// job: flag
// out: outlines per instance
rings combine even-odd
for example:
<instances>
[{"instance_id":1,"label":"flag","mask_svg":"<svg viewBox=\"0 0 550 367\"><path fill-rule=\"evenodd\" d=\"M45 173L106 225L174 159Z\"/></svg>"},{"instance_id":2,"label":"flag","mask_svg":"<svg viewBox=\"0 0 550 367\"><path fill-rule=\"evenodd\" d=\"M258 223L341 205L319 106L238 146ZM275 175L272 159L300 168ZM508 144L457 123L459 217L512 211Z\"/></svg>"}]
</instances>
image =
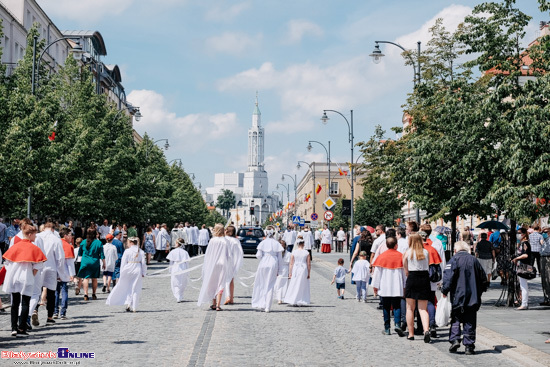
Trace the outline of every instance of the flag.
<instances>
[{"instance_id":1,"label":"flag","mask_svg":"<svg viewBox=\"0 0 550 367\"><path fill-rule=\"evenodd\" d=\"M49 141L54 141L55 139L56 132L55 131L57 125L57 121L56 120L53 126L52 132L48 137Z\"/></svg>"},{"instance_id":2,"label":"flag","mask_svg":"<svg viewBox=\"0 0 550 367\"><path fill-rule=\"evenodd\" d=\"M318 194L322 191L322 187L320 183L318 181L316 188L316 194Z\"/></svg>"},{"instance_id":3,"label":"flag","mask_svg":"<svg viewBox=\"0 0 550 367\"><path fill-rule=\"evenodd\" d=\"M312 196L308 193L306 196L305 201L308 202L311 197Z\"/></svg>"},{"instance_id":4,"label":"flag","mask_svg":"<svg viewBox=\"0 0 550 367\"><path fill-rule=\"evenodd\" d=\"M340 165L336 162L336 166L337 165L340 176L346 176L348 175L348 171L343 171Z\"/></svg>"}]
</instances>

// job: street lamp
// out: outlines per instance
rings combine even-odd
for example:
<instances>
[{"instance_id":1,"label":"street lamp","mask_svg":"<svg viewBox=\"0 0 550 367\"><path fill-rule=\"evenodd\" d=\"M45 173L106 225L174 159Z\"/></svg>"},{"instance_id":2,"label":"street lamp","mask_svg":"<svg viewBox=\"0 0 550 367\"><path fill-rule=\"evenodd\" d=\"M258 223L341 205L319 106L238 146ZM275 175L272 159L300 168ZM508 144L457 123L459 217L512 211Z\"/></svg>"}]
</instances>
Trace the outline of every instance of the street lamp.
<instances>
[{"instance_id":1,"label":"street lamp","mask_svg":"<svg viewBox=\"0 0 550 367\"><path fill-rule=\"evenodd\" d=\"M135 112L133 116L138 123L143 116L140 112L140 108L139 107L129 106L125 106L117 111L117 113L114 118L113 120L113 124L121 114L122 112L126 110L130 112L130 110L136 111Z\"/></svg>"},{"instance_id":2,"label":"street lamp","mask_svg":"<svg viewBox=\"0 0 550 367\"><path fill-rule=\"evenodd\" d=\"M195 178L195 174L193 173L188 173L188 176L191 178L192 182Z\"/></svg>"},{"instance_id":3,"label":"street lamp","mask_svg":"<svg viewBox=\"0 0 550 367\"><path fill-rule=\"evenodd\" d=\"M353 110L350 110L350 120L348 120L343 114L338 111L334 110L323 110L323 115L321 119L323 124L327 124L329 119L326 112L332 112L338 114L346 121L348 128L348 139L350 144L351 152L350 169L351 203L350 234L350 238L353 238L354 214L354 158L354 146L353 123Z\"/></svg>"},{"instance_id":4,"label":"street lamp","mask_svg":"<svg viewBox=\"0 0 550 367\"><path fill-rule=\"evenodd\" d=\"M155 141L149 146L147 143L146 148L146 159L148 159L148 155L150 150L157 142L163 141L167 142L164 145L164 149L167 150L170 146L168 140L169 139L160 139ZM147 141L148 143L148 140Z\"/></svg>"},{"instance_id":5,"label":"street lamp","mask_svg":"<svg viewBox=\"0 0 550 367\"><path fill-rule=\"evenodd\" d=\"M384 43L393 45L399 48L404 51L411 62L413 66L414 77L413 80L415 89L417 85L420 84L421 78L421 67L420 63L421 51L421 43L419 40L417 43L417 62L415 62L411 55L407 51L404 47L396 43L388 41L375 41L375 48L372 54L368 55L373 57L373 61L376 65L380 62L382 57L385 56L379 49L379 43ZM420 210L417 205L416 210L416 221L420 226Z\"/></svg>"},{"instance_id":6,"label":"street lamp","mask_svg":"<svg viewBox=\"0 0 550 367\"><path fill-rule=\"evenodd\" d=\"M393 45L399 48L404 51L411 62L413 66L414 76L413 82L415 86L420 83L421 77L421 67L420 63L421 49L421 43L419 40L417 43L417 63L411 56L404 47L396 43L388 41L375 41L375 48L369 56L373 57L373 62L376 64L380 63L381 59L385 56L381 51L379 47L379 43L384 43Z\"/></svg>"},{"instance_id":7,"label":"street lamp","mask_svg":"<svg viewBox=\"0 0 550 367\"><path fill-rule=\"evenodd\" d=\"M311 143L315 143L320 145L324 148L327 155L328 176L328 194L330 198L331 182L331 154L330 149L331 143L332 142L328 141L328 150L325 145L318 141L317 141L312 140L308 142L308 146L306 147L309 152L311 151L313 147L312 147Z\"/></svg>"},{"instance_id":8,"label":"street lamp","mask_svg":"<svg viewBox=\"0 0 550 367\"><path fill-rule=\"evenodd\" d=\"M286 176L292 179L294 184L294 199L296 205L296 191L297 187L296 182L297 184L296 175L293 177L287 174L282 174L281 179L283 181L285 180L285 176Z\"/></svg>"},{"instance_id":9,"label":"street lamp","mask_svg":"<svg viewBox=\"0 0 550 367\"><path fill-rule=\"evenodd\" d=\"M315 185L315 165L313 161L311 164L310 164L304 161L298 161L296 168L298 169L302 168L301 167L300 163L304 163L307 164L312 171L313 187L313 212L316 213L316 204Z\"/></svg>"},{"instance_id":10,"label":"street lamp","mask_svg":"<svg viewBox=\"0 0 550 367\"><path fill-rule=\"evenodd\" d=\"M290 201L289 200L289 184L286 185L286 186L283 184L277 184L277 186L275 187L279 188L279 186L286 189L287 195L287 205ZM289 218L288 213L287 211L286 220L286 225L288 228L288 220Z\"/></svg>"},{"instance_id":11,"label":"street lamp","mask_svg":"<svg viewBox=\"0 0 550 367\"><path fill-rule=\"evenodd\" d=\"M173 162L179 161L180 167L182 164L182 160L180 159L175 159L171 160L169 163L168 161L168 165L169 165Z\"/></svg>"},{"instance_id":12,"label":"street lamp","mask_svg":"<svg viewBox=\"0 0 550 367\"><path fill-rule=\"evenodd\" d=\"M70 39L75 43L75 47L72 48L72 53L74 58L78 60L83 52L82 46L81 46L79 41L75 40L70 37L62 37L53 41L47 45L42 51L37 60L36 51L38 36L35 35L33 38L33 58L31 80L31 91L34 96L36 90L36 86L38 85L39 74L38 72L40 68L40 62L42 58L48 49L54 44L61 41Z\"/></svg>"}]
</instances>

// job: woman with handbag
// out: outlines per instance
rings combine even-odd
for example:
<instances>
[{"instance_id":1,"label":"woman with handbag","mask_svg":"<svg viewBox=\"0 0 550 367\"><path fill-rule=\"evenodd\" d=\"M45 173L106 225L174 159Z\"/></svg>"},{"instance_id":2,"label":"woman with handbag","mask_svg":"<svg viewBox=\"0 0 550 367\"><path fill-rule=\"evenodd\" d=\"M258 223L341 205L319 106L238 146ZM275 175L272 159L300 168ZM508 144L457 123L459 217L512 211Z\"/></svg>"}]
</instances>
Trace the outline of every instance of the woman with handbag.
<instances>
[{"instance_id":1,"label":"woman with handbag","mask_svg":"<svg viewBox=\"0 0 550 367\"><path fill-rule=\"evenodd\" d=\"M531 247L529 241L528 233L525 228L521 228L518 230L518 234L520 237L520 242L517 251L518 256L517 256L512 260L516 266L516 269L522 268L527 266L531 266ZM528 278L521 275L518 270L518 277L520 285L521 291L521 306L515 309L518 310L528 310Z\"/></svg>"}]
</instances>

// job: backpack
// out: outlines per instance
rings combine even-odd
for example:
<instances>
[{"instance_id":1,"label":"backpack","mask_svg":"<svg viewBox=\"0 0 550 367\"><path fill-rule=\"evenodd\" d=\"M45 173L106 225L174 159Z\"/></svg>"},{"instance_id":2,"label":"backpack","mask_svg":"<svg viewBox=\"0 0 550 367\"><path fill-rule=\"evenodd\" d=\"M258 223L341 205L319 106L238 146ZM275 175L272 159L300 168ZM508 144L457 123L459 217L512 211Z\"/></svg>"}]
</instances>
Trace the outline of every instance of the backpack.
<instances>
[{"instance_id":1,"label":"backpack","mask_svg":"<svg viewBox=\"0 0 550 367\"><path fill-rule=\"evenodd\" d=\"M442 275L441 266L438 264L430 264L429 267L429 278L430 282L434 282L435 283L441 281L442 277Z\"/></svg>"}]
</instances>

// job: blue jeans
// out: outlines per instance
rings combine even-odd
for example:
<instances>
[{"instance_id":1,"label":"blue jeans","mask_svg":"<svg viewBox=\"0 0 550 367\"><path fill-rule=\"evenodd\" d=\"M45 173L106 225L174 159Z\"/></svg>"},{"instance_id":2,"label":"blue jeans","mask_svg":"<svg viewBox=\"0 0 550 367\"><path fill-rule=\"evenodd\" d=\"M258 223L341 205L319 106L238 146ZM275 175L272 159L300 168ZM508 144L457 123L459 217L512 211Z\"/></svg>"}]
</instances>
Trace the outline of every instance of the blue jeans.
<instances>
[{"instance_id":1,"label":"blue jeans","mask_svg":"<svg viewBox=\"0 0 550 367\"><path fill-rule=\"evenodd\" d=\"M69 283L65 282L58 281L57 286L55 293L55 306L54 310L55 310L54 314L59 314L59 307L61 307L61 314L59 315L63 316L66 315L66 311L68 306L68 284Z\"/></svg>"},{"instance_id":2,"label":"blue jeans","mask_svg":"<svg viewBox=\"0 0 550 367\"><path fill-rule=\"evenodd\" d=\"M391 326L390 313L391 315L391 308L393 307L395 327L400 327L401 321L401 303L402 297L383 297L383 313L385 330L389 330Z\"/></svg>"},{"instance_id":3,"label":"blue jeans","mask_svg":"<svg viewBox=\"0 0 550 367\"><path fill-rule=\"evenodd\" d=\"M362 299L366 301L367 296L366 283L365 281L355 281L356 285L357 293L357 299Z\"/></svg>"}]
</instances>

